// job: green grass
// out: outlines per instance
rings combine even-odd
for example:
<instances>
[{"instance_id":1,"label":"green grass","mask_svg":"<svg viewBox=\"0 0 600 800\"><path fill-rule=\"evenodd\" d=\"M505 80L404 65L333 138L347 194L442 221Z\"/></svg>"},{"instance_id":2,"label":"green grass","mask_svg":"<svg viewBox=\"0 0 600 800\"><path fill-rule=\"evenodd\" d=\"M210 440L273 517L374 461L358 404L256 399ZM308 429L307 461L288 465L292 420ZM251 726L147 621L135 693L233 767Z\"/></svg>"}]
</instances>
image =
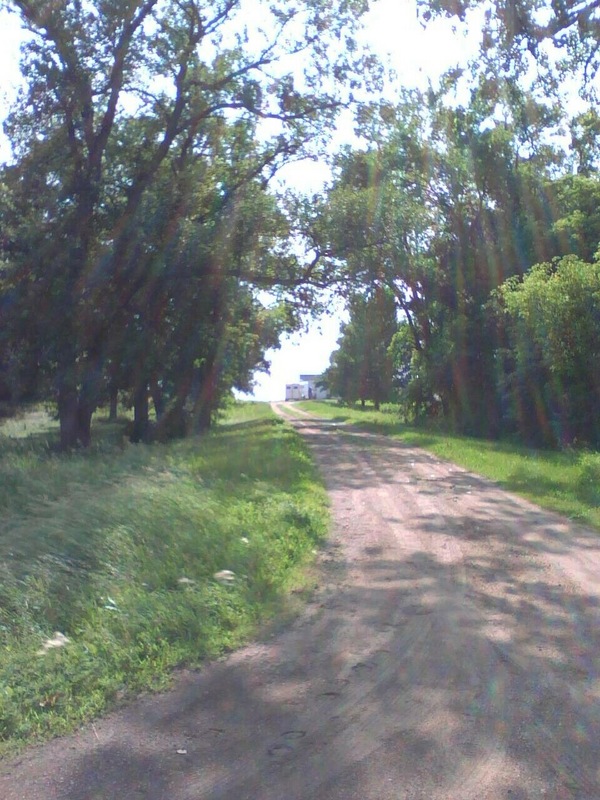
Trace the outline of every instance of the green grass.
<instances>
[{"instance_id":1,"label":"green grass","mask_svg":"<svg viewBox=\"0 0 600 800\"><path fill-rule=\"evenodd\" d=\"M306 414L304 414L296 407L299 403L299 401L287 401L281 405L287 414L298 419L307 419Z\"/></svg>"},{"instance_id":2,"label":"green grass","mask_svg":"<svg viewBox=\"0 0 600 800\"><path fill-rule=\"evenodd\" d=\"M166 686L175 665L193 665L239 645L257 630L258 623L280 611L291 588L302 586L304 570L328 525L327 499L302 440L289 427L274 417L266 403L235 405L213 434L166 445L124 445L119 427L100 421L95 426L95 445L88 454L58 455L53 447L57 427L40 411L0 426L0 753L25 742L70 730L136 692ZM58 631L69 639L67 645L39 654L45 641ZM230 584L214 576L225 569L234 573Z\"/></svg>"},{"instance_id":3,"label":"green grass","mask_svg":"<svg viewBox=\"0 0 600 800\"><path fill-rule=\"evenodd\" d=\"M400 429L405 430L399 421L399 407L392 404L386 404L377 412L372 405L368 404L364 409L357 405L352 407L338 404L335 400L311 400L298 402L298 407L313 414L342 423L347 423L359 426L363 429L383 433L397 433Z\"/></svg>"},{"instance_id":4,"label":"green grass","mask_svg":"<svg viewBox=\"0 0 600 800\"><path fill-rule=\"evenodd\" d=\"M371 407L364 409L342 407L331 401L305 401L299 406L316 415L357 426L362 429L393 436L409 445L421 447L440 457L493 480L506 489L526 497L539 505L600 529L600 453L574 450L562 451L536 450L508 441L491 441L456 435L431 428L418 428L398 422L398 411L392 406L378 412Z\"/></svg>"}]
</instances>

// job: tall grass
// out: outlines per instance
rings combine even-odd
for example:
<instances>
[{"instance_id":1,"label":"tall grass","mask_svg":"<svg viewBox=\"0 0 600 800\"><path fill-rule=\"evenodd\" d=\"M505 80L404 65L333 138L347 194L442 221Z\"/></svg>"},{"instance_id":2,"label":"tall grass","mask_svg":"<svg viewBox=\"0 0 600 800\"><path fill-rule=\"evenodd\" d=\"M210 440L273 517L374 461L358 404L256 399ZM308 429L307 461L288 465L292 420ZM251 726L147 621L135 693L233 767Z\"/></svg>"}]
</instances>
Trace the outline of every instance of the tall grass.
<instances>
[{"instance_id":1,"label":"tall grass","mask_svg":"<svg viewBox=\"0 0 600 800\"><path fill-rule=\"evenodd\" d=\"M266 404L237 405L212 435L165 445L123 445L115 427L97 424L95 449L85 454L58 455L52 446L56 430L39 416L5 424L0 430L0 752L13 743L67 730L111 706L116 700L142 689L165 686L175 664L194 664L238 645L256 629L257 622L275 611L327 528L326 496L302 442L289 427L274 418ZM61 646L48 646L55 633L62 634ZM17 437L24 425L32 428L27 435Z\"/></svg>"},{"instance_id":2,"label":"tall grass","mask_svg":"<svg viewBox=\"0 0 600 800\"><path fill-rule=\"evenodd\" d=\"M502 487L520 494L542 506L600 529L600 453L581 450L554 451L533 449L510 441L491 441L447 433L435 428L418 428L399 422L397 409L391 406L376 412L371 406L365 409L344 407L330 401L306 401L298 406L317 415L357 426L363 429L390 435L410 445L421 447L439 456L496 481Z\"/></svg>"}]
</instances>

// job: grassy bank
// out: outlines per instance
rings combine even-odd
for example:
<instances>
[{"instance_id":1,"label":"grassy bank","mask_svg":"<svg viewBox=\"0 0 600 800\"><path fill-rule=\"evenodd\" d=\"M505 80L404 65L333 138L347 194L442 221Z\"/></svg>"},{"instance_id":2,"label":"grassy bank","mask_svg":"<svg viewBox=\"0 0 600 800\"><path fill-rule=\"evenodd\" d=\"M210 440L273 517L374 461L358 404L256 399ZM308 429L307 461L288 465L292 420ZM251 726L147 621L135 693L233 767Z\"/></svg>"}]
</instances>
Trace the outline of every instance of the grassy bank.
<instances>
[{"instance_id":1,"label":"grassy bank","mask_svg":"<svg viewBox=\"0 0 600 800\"><path fill-rule=\"evenodd\" d=\"M408 444L421 447L441 457L489 478L508 490L518 493L542 506L600 529L600 453L572 450L559 452L533 449L511 442L488 441L409 426L397 421L397 415L393 409L378 411L368 407L364 409L342 407L330 401L308 401L300 403L299 407L323 417L359 426L364 429L392 436Z\"/></svg>"},{"instance_id":2,"label":"grassy bank","mask_svg":"<svg viewBox=\"0 0 600 800\"><path fill-rule=\"evenodd\" d=\"M166 685L174 665L194 664L238 645L256 629L256 624L279 608L285 592L302 580L300 566L308 561L327 527L326 497L300 437L272 415L267 405L247 404L235 408L212 435L166 445L124 446L118 428L97 423L95 448L88 454L57 455L50 445L57 431L41 411L0 427L0 753L23 741L68 730L134 692Z\"/></svg>"}]
</instances>

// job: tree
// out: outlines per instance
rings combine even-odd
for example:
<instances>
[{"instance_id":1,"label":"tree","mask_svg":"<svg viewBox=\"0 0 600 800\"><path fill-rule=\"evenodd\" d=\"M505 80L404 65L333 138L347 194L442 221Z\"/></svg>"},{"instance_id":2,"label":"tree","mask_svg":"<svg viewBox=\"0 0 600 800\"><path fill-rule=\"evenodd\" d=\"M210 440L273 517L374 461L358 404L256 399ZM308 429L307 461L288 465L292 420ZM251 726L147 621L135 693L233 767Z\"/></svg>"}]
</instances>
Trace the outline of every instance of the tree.
<instances>
[{"instance_id":1,"label":"tree","mask_svg":"<svg viewBox=\"0 0 600 800\"><path fill-rule=\"evenodd\" d=\"M600 262L587 263L574 256L567 256L549 263L536 265L522 279L512 278L500 287L497 295L506 325L510 359L506 383L510 398L512 412L522 435L552 444L578 441L596 445L600 444L600 419L598 413L600 398Z\"/></svg>"},{"instance_id":2,"label":"tree","mask_svg":"<svg viewBox=\"0 0 600 800\"><path fill-rule=\"evenodd\" d=\"M167 224L149 249L139 239L146 199L169 169L184 184L187 166L209 151L220 131L233 121L270 120L276 131L262 148L262 164L256 163L247 179L268 181L276 166L300 155L310 140L324 132L340 103L340 88L357 82L359 55L352 43L353 31L366 6L362 0L334 3L312 0L294 9L284 2L264 3L264 28L255 30L252 39L239 15L240 0L169 0L122 0L82 3L78 0L12 0L4 5L18 12L29 36L24 48L23 71L27 84L5 127L15 150L15 165L6 171L14 230L9 283L17 288L21 312L35 332L40 369L57 400L63 448L90 442L90 417L102 391L105 344L130 310L169 241ZM337 38L349 44L345 49L329 47ZM185 191L176 189L183 209ZM171 224L182 210L172 209ZM300 57L304 66L301 74L297 66Z\"/></svg>"},{"instance_id":3,"label":"tree","mask_svg":"<svg viewBox=\"0 0 600 800\"><path fill-rule=\"evenodd\" d=\"M422 287L434 266L426 248L437 221L437 212L430 189L432 172L425 136L426 119L419 112L421 96L408 96L397 109L385 108L385 118L377 130L372 131L372 144L365 150L344 150L335 162L335 180L323 202L322 215L321 248L333 265L343 263L337 275L339 282L351 294L359 290L370 292L376 287L388 289L398 305L399 315L405 317L411 329L417 350L421 348L429 333Z\"/></svg>"},{"instance_id":4,"label":"tree","mask_svg":"<svg viewBox=\"0 0 600 800\"><path fill-rule=\"evenodd\" d=\"M458 429L472 433L498 433L501 413L495 356L498 346L497 333L486 306L491 292L512 274L523 274L535 262L561 254L559 239L552 233L553 209L549 202L548 183L560 163L560 155L544 138L543 131L561 121L556 108L538 102L532 94L494 78L482 77L472 90L470 102L464 106L447 104L444 90L409 94L397 108L382 107L363 117L363 131L372 138L368 150L345 151L338 160L336 175L324 208L323 245L333 264L342 262L338 279L349 291L377 286L387 287L396 299L399 319L404 319L412 338L410 402L416 415L441 409Z\"/></svg>"},{"instance_id":5,"label":"tree","mask_svg":"<svg viewBox=\"0 0 600 800\"><path fill-rule=\"evenodd\" d=\"M433 18L441 16L458 18L464 22L470 11L478 7L485 9L485 21L482 33L482 43L485 51L497 47L510 59L518 60L524 47L535 56L540 58L540 44L549 40L558 47L566 49L571 58L570 68L579 67L584 69L586 77L593 77L598 67L598 55L600 44L600 2L596 0L417 0L421 17L426 24Z\"/></svg>"},{"instance_id":6,"label":"tree","mask_svg":"<svg viewBox=\"0 0 600 800\"><path fill-rule=\"evenodd\" d=\"M595 108L591 107L585 111L575 116L570 125L571 137L571 147L573 154L574 168L579 176L588 177L598 173L598 168L600 164L600 116Z\"/></svg>"},{"instance_id":7,"label":"tree","mask_svg":"<svg viewBox=\"0 0 600 800\"><path fill-rule=\"evenodd\" d=\"M397 329L395 299L389 290L377 288L369 295L356 295L350 298L348 306L350 320L342 326L338 349L332 354L331 365L325 373L324 379L331 393L350 403L360 399L363 406L368 399L379 409L381 403L391 400L393 388L393 362L389 350L392 339Z\"/></svg>"},{"instance_id":8,"label":"tree","mask_svg":"<svg viewBox=\"0 0 600 800\"><path fill-rule=\"evenodd\" d=\"M586 262L592 262L600 242L600 178L596 175L589 177L582 175L568 175L550 184L548 188L554 202L556 218L552 226L552 230L558 241L560 249L563 253L576 255Z\"/></svg>"},{"instance_id":9,"label":"tree","mask_svg":"<svg viewBox=\"0 0 600 800\"><path fill-rule=\"evenodd\" d=\"M160 418L158 436L168 430L182 432L191 422L188 412L193 408L194 426L206 428L224 393L246 378L225 369L232 382L226 390L221 385L221 363L225 353L241 364L230 352L234 341L248 353L255 353L256 364L246 364L245 370L260 366L262 356L255 346L246 348L241 332L250 316L259 313L260 305L254 298L254 283L273 271L273 246L288 236L288 222L262 180L255 176L265 164L253 136L241 135L238 124L229 129L223 125L211 151L188 161L179 181L171 168L164 169L155 189L148 193L143 204L137 243L131 262L113 285L128 302L115 298L115 332L105 337L102 361L111 365L113 383L131 391L135 413L134 439L143 438L149 429L148 392L150 386ZM261 335L257 341L266 347L276 346L276 338ZM107 298L99 296L93 304L98 308ZM260 313L261 320L276 319L272 314ZM278 316L287 324L292 317ZM268 325L259 325L264 334Z\"/></svg>"}]
</instances>

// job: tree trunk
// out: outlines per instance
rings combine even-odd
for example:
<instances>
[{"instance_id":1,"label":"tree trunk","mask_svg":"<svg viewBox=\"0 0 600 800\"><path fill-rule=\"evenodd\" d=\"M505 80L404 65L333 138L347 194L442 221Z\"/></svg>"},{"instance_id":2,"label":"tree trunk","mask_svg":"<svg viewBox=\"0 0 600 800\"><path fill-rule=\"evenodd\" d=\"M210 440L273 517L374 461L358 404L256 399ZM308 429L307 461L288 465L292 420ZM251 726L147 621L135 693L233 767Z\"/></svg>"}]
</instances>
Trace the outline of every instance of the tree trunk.
<instances>
[{"instance_id":1,"label":"tree trunk","mask_svg":"<svg viewBox=\"0 0 600 800\"><path fill-rule=\"evenodd\" d=\"M109 422L116 422L118 415L118 388L111 386L110 390L109 409Z\"/></svg>"},{"instance_id":2,"label":"tree trunk","mask_svg":"<svg viewBox=\"0 0 600 800\"><path fill-rule=\"evenodd\" d=\"M197 409L195 409L194 418L194 432L200 433L209 430L212 424L212 420L213 408L208 403L204 403Z\"/></svg>"},{"instance_id":3,"label":"tree trunk","mask_svg":"<svg viewBox=\"0 0 600 800\"><path fill-rule=\"evenodd\" d=\"M66 382L59 385L58 398L58 410L60 429L60 446L61 450L69 450L75 448L78 442L79 423L78 416L78 394L76 388Z\"/></svg>"},{"instance_id":4,"label":"tree trunk","mask_svg":"<svg viewBox=\"0 0 600 800\"><path fill-rule=\"evenodd\" d=\"M185 437L188 433L188 416L185 409L186 402L191 391L193 380L193 370L181 368L180 378L174 397L167 407L163 406L157 424L155 433L158 441L167 441L171 439Z\"/></svg>"},{"instance_id":5,"label":"tree trunk","mask_svg":"<svg viewBox=\"0 0 600 800\"><path fill-rule=\"evenodd\" d=\"M193 413L193 431L199 433L209 430L212 424L213 413L216 407L218 398L218 387L219 371L217 366L214 362L205 366L199 376L199 383L194 400Z\"/></svg>"},{"instance_id":6,"label":"tree trunk","mask_svg":"<svg viewBox=\"0 0 600 800\"><path fill-rule=\"evenodd\" d=\"M91 422L94 408L91 403L84 398L80 396L77 411L77 438L80 445L86 448L90 446L91 442Z\"/></svg>"},{"instance_id":7,"label":"tree trunk","mask_svg":"<svg viewBox=\"0 0 600 800\"><path fill-rule=\"evenodd\" d=\"M80 393L72 386L65 383L59 387L58 400L58 410L60 429L60 449L65 450L71 450L78 446L89 447L91 443L91 421L94 409L94 405L84 393Z\"/></svg>"}]
</instances>

